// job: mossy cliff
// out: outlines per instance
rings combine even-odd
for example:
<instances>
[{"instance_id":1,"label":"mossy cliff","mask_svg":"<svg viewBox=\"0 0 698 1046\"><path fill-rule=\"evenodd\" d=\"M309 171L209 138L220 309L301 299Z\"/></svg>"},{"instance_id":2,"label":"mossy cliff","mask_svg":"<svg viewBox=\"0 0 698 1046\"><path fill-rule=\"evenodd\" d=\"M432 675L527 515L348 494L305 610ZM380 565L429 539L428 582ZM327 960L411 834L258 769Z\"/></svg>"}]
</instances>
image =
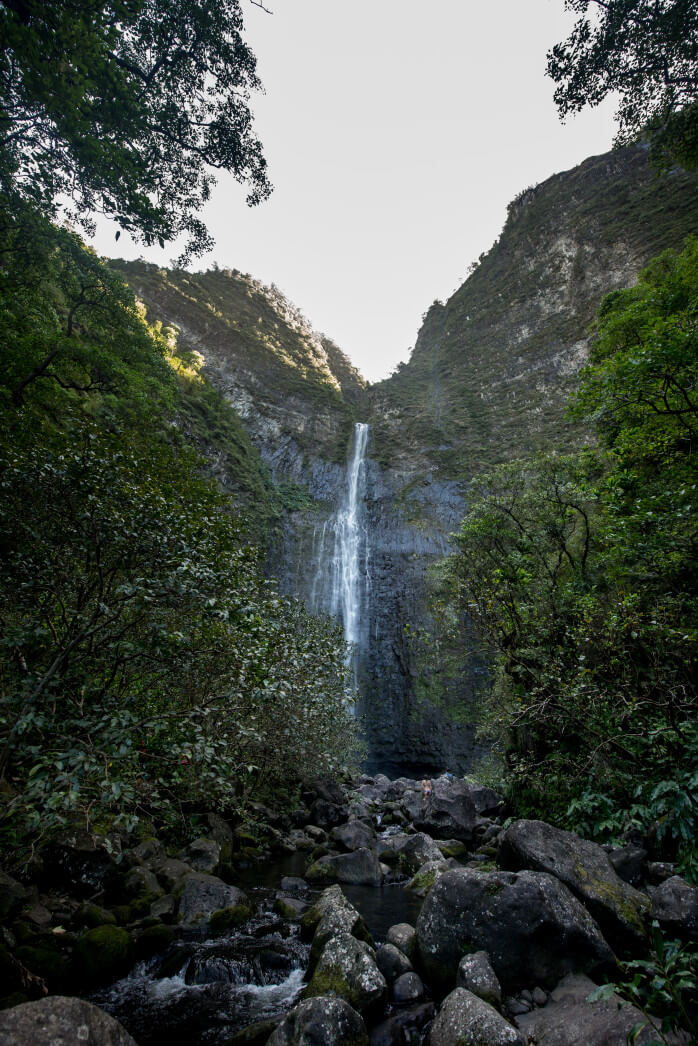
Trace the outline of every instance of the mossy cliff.
<instances>
[{"instance_id":1,"label":"mossy cliff","mask_svg":"<svg viewBox=\"0 0 698 1046\"><path fill-rule=\"evenodd\" d=\"M425 316L412 356L391 378L372 387L375 455L390 466L424 457L443 474L463 479L494 463L546 447L567 447L577 438L565 415L565 401L587 356L592 322L602 296L612 290L631 285L646 262L663 249L680 246L687 235L698 231L698 182L680 169L659 178L649 166L645 147L635 146L594 157L523 192L510 205L502 234L465 282L446 303L434 303Z\"/></svg>"}]
</instances>

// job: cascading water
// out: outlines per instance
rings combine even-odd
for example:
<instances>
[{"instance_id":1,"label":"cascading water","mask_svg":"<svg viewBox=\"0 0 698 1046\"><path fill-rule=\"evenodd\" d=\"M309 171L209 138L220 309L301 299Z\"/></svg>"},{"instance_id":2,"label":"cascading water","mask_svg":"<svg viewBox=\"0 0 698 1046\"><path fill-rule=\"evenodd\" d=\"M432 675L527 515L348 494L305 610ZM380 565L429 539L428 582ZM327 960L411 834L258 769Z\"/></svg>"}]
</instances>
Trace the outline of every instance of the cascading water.
<instances>
[{"instance_id":1,"label":"cascading water","mask_svg":"<svg viewBox=\"0 0 698 1046\"><path fill-rule=\"evenodd\" d=\"M353 673L354 693L358 688L358 649L361 641L362 617L361 613L369 580L369 548L367 531L363 523L366 477L365 461L369 427L367 423L355 423L351 457L348 467L346 490L342 505L314 536L315 573L310 595L310 604L313 611L329 613L340 618L343 625L345 641L350 645L349 662Z\"/></svg>"}]
</instances>

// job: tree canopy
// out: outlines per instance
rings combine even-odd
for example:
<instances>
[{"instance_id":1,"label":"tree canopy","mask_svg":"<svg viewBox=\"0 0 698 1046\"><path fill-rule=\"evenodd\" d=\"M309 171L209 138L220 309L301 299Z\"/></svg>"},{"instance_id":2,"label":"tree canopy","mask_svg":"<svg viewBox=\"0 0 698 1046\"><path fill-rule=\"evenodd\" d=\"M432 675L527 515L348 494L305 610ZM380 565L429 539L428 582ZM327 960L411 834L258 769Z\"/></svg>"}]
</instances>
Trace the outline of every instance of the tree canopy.
<instances>
[{"instance_id":1,"label":"tree canopy","mask_svg":"<svg viewBox=\"0 0 698 1046\"><path fill-rule=\"evenodd\" d=\"M561 117L598 104L609 94L618 93L619 144L627 143L644 134L649 137L655 161L664 168L677 161L690 169L698 166L698 9L693 0L565 0L566 8L580 15L568 39L556 45L548 54L547 72L557 85L554 96Z\"/></svg>"},{"instance_id":2,"label":"tree canopy","mask_svg":"<svg viewBox=\"0 0 698 1046\"><path fill-rule=\"evenodd\" d=\"M240 0L72 0L68 3L33 0L0 0L0 36L4 45L0 61L0 187L9 198L33 201L53 213L59 200L68 201L74 219L89 225L89 215L100 211L147 244L187 234L189 253L202 253L212 242L204 223L196 215L209 196L214 170L228 171L249 187L248 203L257 203L269 194L270 186L260 143L253 133L249 93L260 88L254 55L243 39Z\"/></svg>"}]
</instances>

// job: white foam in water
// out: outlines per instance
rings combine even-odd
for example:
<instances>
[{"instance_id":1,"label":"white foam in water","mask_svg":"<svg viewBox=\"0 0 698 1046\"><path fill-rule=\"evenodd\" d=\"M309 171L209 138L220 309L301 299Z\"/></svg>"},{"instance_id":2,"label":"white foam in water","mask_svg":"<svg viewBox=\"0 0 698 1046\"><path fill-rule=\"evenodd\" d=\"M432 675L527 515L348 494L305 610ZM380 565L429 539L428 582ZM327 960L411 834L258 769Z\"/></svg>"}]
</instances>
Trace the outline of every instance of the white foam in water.
<instances>
[{"instance_id":1,"label":"white foam in water","mask_svg":"<svg viewBox=\"0 0 698 1046\"><path fill-rule=\"evenodd\" d=\"M248 997L255 998L255 1008L262 1006L260 1012L276 1012L286 1004L294 1001L304 987L303 979L305 971L301 968L293 969L288 978L279 984L261 985L247 984L238 988L236 994L243 994Z\"/></svg>"}]
</instances>

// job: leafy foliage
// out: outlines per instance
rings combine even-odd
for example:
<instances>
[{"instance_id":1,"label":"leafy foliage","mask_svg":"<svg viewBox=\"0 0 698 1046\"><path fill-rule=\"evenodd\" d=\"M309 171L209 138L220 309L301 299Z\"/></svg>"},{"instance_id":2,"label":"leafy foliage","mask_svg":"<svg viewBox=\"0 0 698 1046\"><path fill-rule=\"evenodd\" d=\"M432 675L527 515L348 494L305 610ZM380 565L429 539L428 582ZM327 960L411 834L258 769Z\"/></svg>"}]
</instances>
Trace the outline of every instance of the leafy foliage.
<instances>
[{"instance_id":1,"label":"leafy foliage","mask_svg":"<svg viewBox=\"0 0 698 1046\"><path fill-rule=\"evenodd\" d=\"M579 111L587 105L596 106L610 93L619 92L620 100L617 116L619 127L618 144L628 143L642 134L648 134L655 158L665 168L678 161L690 169L698 166L698 12L692 0L590 0L565 0L566 8L580 15L569 38L552 49L548 55L547 73L557 85L554 97L561 117Z\"/></svg>"},{"instance_id":2,"label":"leafy foliage","mask_svg":"<svg viewBox=\"0 0 698 1046\"><path fill-rule=\"evenodd\" d=\"M89 214L101 211L147 243L174 239L181 231L189 235L188 252L200 253L211 246L211 237L196 213L209 197L213 169L226 170L250 186L249 203L256 203L271 192L260 145L252 132L249 93L259 88L254 57L242 36L242 18L239 0L112 0L108 3L80 0L68 4L5 0L0 5L0 32L4 45L0 68L0 184L4 193L13 192L51 212L61 196L71 201L73 217L89 226Z\"/></svg>"},{"instance_id":3,"label":"leafy foliage","mask_svg":"<svg viewBox=\"0 0 698 1046\"><path fill-rule=\"evenodd\" d=\"M698 577L696 573L696 447L698 356L698 242L690 241L682 254L667 252L647 267L636 287L607 296L600 310L596 343L572 410L578 419L595 421L605 447L566 457L550 455L501 467L480 480L458 538L458 553L452 564L464 607L496 659L495 679L485 720L507 758L509 786L522 810L545 811L604 839L620 834L630 826L657 823L660 842L680 855L685 872L695 877L698 762L695 715L698 708ZM643 768L643 783L638 785L638 765Z\"/></svg>"},{"instance_id":4,"label":"leafy foliage","mask_svg":"<svg viewBox=\"0 0 698 1046\"><path fill-rule=\"evenodd\" d=\"M621 969L632 979L618 983L610 983L602 986L590 994L589 1001L619 997L640 1009L646 1018L632 1029L627 1041L634 1043L641 1032L649 1026L658 1034L659 1038L652 1041L648 1046L657 1046L675 1041L672 1033L683 1030L691 1032L693 1042L698 1034L698 1024L695 1017L695 1007L698 996L698 953L677 940L667 941L660 932L658 924L654 922L652 932L652 953L650 958L621 963Z\"/></svg>"}]
</instances>

